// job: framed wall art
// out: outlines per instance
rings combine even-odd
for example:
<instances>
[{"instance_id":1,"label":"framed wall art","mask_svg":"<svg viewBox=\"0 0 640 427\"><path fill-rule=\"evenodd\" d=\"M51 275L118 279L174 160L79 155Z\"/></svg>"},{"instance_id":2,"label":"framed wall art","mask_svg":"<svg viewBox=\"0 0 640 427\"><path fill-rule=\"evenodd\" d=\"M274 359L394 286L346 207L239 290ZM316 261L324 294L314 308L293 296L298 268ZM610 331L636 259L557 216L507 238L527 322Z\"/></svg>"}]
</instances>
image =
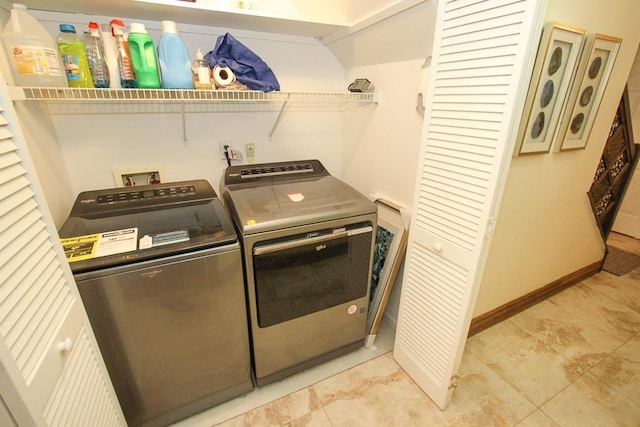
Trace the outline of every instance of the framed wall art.
<instances>
[{"instance_id":1,"label":"framed wall art","mask_svg":"<svg viewBox=\"0 0 640 427\"><path fill-rule=\"evenodd\" d=\"M367 335L365 339L365 347L369 348L373 345L401 263L406 251L408 238L408 226L405 222L398 207L383 199L378 199L374 202L378 208L378 226L375 243L369 306L367 321Z\"/></svg>"},{"instance_id":2,"label":"framed wall art","mask_svg":"<svg viewBox=\"0 0 640 427\"><path fill-rule=\"evenodd\" d=\"M514 154L519 155L549 152L556 133L563 106L570 88L572 79L575 73L585 34L585 30L553 22L545 24L540 42L517 137L517 145Z\"/></svg>"},{"instance_id":3,"label":"framed wall art","mask_svg":"<svg viewBox=\"0 0 640 427\"><path fill-rule=\"evenodd\" d=\"M622 39L600 34L589 35L574 83L571 91L559 131L556 146L556 151L574 150L585 148L600 104L620 46Z\"/></svg>"}]
</instances>

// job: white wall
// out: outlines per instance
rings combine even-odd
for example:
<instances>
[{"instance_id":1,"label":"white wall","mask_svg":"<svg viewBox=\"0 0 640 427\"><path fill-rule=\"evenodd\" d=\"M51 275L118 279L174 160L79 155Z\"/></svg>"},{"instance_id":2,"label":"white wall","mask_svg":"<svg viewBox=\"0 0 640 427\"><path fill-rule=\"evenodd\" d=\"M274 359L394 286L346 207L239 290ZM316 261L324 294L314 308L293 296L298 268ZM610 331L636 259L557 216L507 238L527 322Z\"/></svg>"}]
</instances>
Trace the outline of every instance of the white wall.
<instances>
[{"instance_id":1,"label":"white wall","mask_svg":"<svg viewBox=\"0 0 640 427\"><path fill-rule=\"evenodd\" d=\"M416 110L418 82L421 74L424 60L413 60L372 66L357 67L347 71L347 79L368 78L381 93L381 101L372 113L368 111L354 111L349 115L345 130L345 138L343 156L343 179L372 199L384 198L406 209L408 219L412 205L423 118ZM402 274L400 270L385 313L385 320L394 325L397 321Z\"/></svg>"},{"instance_id":2,"label":"white wall","mask_svg":"<svg viewBox=\"0 0 640 427\"><path fill-rule=\"evenodd\" d=\"M619 0L604 2L597 0L568 1L564 0L550 0L545 21L554 21L596 32L621 37L623 41L602 102L585 150L533 155L513 158L475 311L476 316L503 305L602 259L604 252L604 244L597 229L586 194L590 186L640 40L640 12L637 0Z\"/></svg>"},{"instance_id":3,"label":"white wall","mask_svg":"<svg viewBox=\"0 0 640 427\"><path fill-rule=\"evenodd\" d=\"M387 18L373 26L365 27L345 37L331 41L328 46L344 66L346 71L346 81L350 82L357 78L367 78L381 94L380 103L373 109L359 108L347 111L343 152L343 179L372 199L384 198L404 208L408 222L412 206L423 120L416 108L419 82L426 82L427 69L422 67L432 48L437 1L431 0ZM403 271L401 267L385 313L385 320L394 327L397 320Z\"/></svg>"}]
</instances>

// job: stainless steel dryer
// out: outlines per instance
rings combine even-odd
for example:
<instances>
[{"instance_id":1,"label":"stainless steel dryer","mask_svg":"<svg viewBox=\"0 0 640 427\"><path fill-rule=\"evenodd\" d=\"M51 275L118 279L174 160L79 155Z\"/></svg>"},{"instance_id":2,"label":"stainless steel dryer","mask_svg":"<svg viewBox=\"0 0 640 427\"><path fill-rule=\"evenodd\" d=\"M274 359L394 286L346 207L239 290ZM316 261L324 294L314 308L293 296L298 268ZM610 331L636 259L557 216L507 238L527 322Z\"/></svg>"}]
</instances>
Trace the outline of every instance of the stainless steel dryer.
<instances>
[{"instance_id":1,"label":"stainless steel dryer","mask_svg":"<svg viewBox=\"0 0 640 427\"><path fill-rule=\"evenodd\" d=\"M221 195L241 235L245 265L255 375L257 385L261 386L363 346L367 315L373 248L377 223L376 205L354 189L330 174L318 160L299 161L228 167L222 179Z\"/></svg>"},{"instance_id":2,"label":"stainless steel dryer","mask_svg":"<svg viewBox=\"0 0 640 427\"><path fill-rule=\"evenodd\" d=\"M202 180L148 186L83 192L77 198L70 215L59 233L93 329L129 426L163 426L253 390L242 263L239 242L232 223L209 183Z\"/></svg>"}]
</instances>

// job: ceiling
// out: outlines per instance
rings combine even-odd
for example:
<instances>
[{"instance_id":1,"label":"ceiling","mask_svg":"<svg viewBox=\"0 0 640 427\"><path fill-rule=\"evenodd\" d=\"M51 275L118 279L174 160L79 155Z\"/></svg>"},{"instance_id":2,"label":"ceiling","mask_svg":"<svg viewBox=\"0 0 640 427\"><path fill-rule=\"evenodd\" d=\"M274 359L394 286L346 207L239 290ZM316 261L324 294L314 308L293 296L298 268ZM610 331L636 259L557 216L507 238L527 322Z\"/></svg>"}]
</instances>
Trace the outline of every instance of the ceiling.
<instances>
[{"instance_id":1,"label":"ceiling","mask_svg":"<svg viewBox=\"0 0 640 427\"><path fill-rule=\"evenodd\" d=\"M194 2L185 0L21 0L29 9L60 12L119 17L123 19L153 20L158 21L170 19L179 23L222 27L321 38L337 33L346 34L364 23L375 23L428 0L324 0L320 1L300 0L198 0Z\"/></svg>"}]
</instances>

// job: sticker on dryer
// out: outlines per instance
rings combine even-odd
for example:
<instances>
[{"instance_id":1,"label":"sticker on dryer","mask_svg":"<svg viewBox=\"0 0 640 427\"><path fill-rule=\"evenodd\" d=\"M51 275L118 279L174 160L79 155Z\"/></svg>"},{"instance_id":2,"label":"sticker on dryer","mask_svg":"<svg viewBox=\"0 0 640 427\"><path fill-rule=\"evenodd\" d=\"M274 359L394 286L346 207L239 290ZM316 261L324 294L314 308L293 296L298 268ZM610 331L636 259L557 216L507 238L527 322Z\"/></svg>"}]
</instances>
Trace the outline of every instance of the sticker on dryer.
<instances>
[{"instance_id":1,"label":"sticker on dryer","mask_svg":"<svg viewBox=\"0 0 640 427\"><path fill-rule=\"evenodd\" d=\"M68 262L72 262L122 253L133 251L137 249L137 228L126 229L94 234L61 239L61 243L63 247Z\"/></svg>"},{"instance_id":2,"label":"sticker on dryer","mask_svg":"<svg viewBox=\"0 0 640 427\"><path fill-rule=\"evenodd\" d=\"M350 305L348 308L348 314L352 315L356 313L358 309L356 305Z\"/></svg>"},{"instance_id":3,"label":"sticker on dryer","mask_svg":"<svg viewBox=\"0 0 640 427\"><path fill-rule=\"evenodd\" d=\"M301 202L305 198L303 194L298 192L294 193L291 193L287 194L287 195L292 202Z\"/></svg>"}]
</instances>

